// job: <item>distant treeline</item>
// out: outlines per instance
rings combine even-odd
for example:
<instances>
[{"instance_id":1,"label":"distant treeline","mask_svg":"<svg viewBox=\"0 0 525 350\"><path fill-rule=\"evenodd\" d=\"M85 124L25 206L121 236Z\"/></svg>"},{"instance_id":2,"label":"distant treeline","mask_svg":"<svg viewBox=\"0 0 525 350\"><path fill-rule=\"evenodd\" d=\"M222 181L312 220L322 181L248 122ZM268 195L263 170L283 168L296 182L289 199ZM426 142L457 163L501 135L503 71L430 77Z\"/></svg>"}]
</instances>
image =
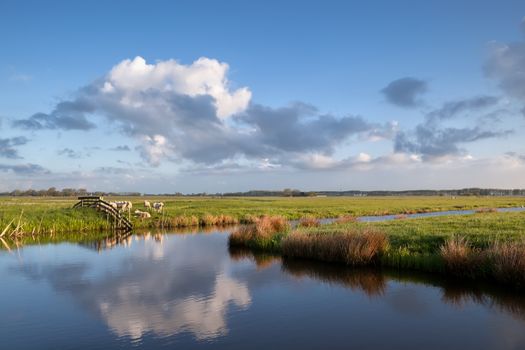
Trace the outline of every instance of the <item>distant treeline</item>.
<instances>
[{"instance_id":1,"label":"distant treeline","mask_svg":"<svg viewBox=\"0 0 525 350\"><path fill-rule=\"evenodd\" d=\"M467 188L463 189L443 190L416 190L394 191L388 191L384 190L378 191L360 191L356 190L340 191L311 191L307 192L293 189L286 189L282 191L269 191L259 190L244 192L226 193L222 196L281 196L296 197L319 196L353 196L357 197L366 196L525 196L525 189L502 189L480 188Z\"/></svg>"},{"instance_id":2,"label":"distant treeline","mask_svg":"<svg viewBox=\"0 0 525 350\"><path fill-rule=\"evenodd\" d=\"M61 190L56 189L55 187L51 187L51 188L43 190L35 190L31 189L27 190L14 190L10 192L4 192L0 193L0 196L30 196L41 197L45 196L50 197L67 197L86 196L90 195L97 196L114 196L139 196L142 194L139 192L130 192L122 193L104 192L98 191L94 192L90 192L84 189L65 188Z\"/></svg>"},{"instance_id":3,"label":"distant treeline","mask_svg":"<svg viewBox=\"0 0 525 350\"><path fill-rule=\"evenodd\" d=\"M302 191L295 189L286 189L277 191L255 190L244 192L220 193L211 194L209 193L201 193L183 194L179 192L159 194L142 194L139 192L107 192L99 191L91 192L85 189L81 189L65 188L61 190L52 187L46 190L16 190L9 192L1 192L0 196L33 196L40 197L44 196L59 197L69 197L93 195L94 196L202 196L227 197L319 197L352 196L356 197L375 196L525 196L525 189L502 189L480 188L471 188L447 190L417 190L395 191L359 191L355 190L343 191Z\"/></svg>"}]
</instances>

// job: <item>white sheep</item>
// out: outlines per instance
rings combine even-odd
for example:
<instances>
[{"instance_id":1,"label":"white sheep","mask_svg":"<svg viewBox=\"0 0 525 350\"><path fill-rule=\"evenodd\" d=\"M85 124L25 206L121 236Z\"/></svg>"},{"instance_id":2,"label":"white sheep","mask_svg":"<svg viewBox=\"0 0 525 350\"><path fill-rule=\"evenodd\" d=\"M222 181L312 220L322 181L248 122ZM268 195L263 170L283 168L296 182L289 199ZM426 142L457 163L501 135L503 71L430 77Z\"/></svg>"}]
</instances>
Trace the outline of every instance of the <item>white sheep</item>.
<instances>
[{"instance_id":1,"label":"white sheep","mask_svg":"<svg viewBox=\"0 0 525 350\"><path fill-rule=\"evenodd\" d=\"M119 201L115 202L111 202L114 203L116 205L116 209L120 211L130 211L132 208L132 203L128 201Z\"/></svg>"},{"instance_id":2,"label":"white sheep","mask_svg":"<svg viewBox=\"0 0 525 350\"><path fill-rule=\"evenodd\" d=\"M155 211L160 212L162 212L164 204L163 202L155 202L154 204L153 202L153 207Z\"/></svg>"},{"instance_id":3,"label":"white sheep","mask_svg":"<svg viewBox=\"0 0 525 350\"><path fill-rule=\"evenodd\" d=\"M149 201L145 200L144 202L144 206L147 210L151 210L151 203Z\"/></svg>"},{"instance_id":4,"label":"white sheep","mask_svg":"<svg viewBox=\"0 0 525 350\"><path fill-rule=\"evenodd\" d=\"M134 215L139 218L144 219L146 219L151 218L151 214L149 212L145 212L140 210L135 210Z\"/></svg>"}]
</instances>

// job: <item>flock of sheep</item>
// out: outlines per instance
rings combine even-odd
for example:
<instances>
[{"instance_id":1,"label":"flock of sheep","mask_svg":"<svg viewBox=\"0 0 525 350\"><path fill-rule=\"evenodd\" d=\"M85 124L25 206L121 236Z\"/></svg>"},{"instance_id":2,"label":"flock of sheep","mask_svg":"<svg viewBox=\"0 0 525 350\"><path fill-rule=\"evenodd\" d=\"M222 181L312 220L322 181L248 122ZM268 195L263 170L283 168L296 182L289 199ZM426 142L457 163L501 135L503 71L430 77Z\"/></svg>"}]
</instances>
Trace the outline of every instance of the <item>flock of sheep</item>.
<instances>
[{"instance_id":1,"label":"flock of sheep","mask_svg":"<svg viewBox=\"0 0 525 350\"><path fill-rule=\"evenodd\" d=\"M144 219L151 218L151 211L153 210L159 213L163 211L164 203L162 202L157 202L151 203L145 199L144 206L147 211L144 211L137 209L134 211L134 215L139 218ZM114 202L109 202L110 205L119 212L128 211L128 215L130 213L133 206L130 201L116 201Z\"/></svg>"}]
</instances>

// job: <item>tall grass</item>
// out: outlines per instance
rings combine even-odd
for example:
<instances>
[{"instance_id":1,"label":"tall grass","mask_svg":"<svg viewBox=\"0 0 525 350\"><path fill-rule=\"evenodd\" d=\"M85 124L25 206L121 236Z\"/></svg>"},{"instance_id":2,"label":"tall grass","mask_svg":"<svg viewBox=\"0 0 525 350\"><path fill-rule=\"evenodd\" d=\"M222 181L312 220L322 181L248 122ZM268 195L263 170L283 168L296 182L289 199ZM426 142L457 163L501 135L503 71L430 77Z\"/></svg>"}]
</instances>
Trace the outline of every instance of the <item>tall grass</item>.
<instances>
[{"instance_id":1,"label":"tall grass","mask_svg":"<svg viewBox=\"0 0 525 350\"><path fill-rule=\"evenodd\" d=\"M311 216L306 216L308 217L304 217L299 220L298 225L300 227L317 227L321 225L321 223L319 219Z\"/></svg>"},{"instance_id":2,"label":"tall grass","mask_svg":"<svg viewBox=\"0 0 525 350\"><path fill-rule=\"evenodd\" d=\"M478 213L492 213L497 212L497 209L495 208L479 208L475 209L475 212Z\"/></svg>"},{"instance_id":3,"label":"tall grass","mask_svg":"<svg viewBox=\"0 0 525 350\"><path fill-rule=\"evenodd\" d=\"M525 287L525 244L523 242L496 242L488 249L487 254L492 266L492 270L494 278L499 281L507 284L511 283L516 285L521 288Z\"/></svg>"},{"instance_id":4,"label":"tall grass","mask_svg":"<svg viewBox=\"0 0 525 350\"><path fill-rule=\"evenodd\" d=\"M342 215L338 217L335 221L335 223L341 224L352 223L358 222L357 221L357 217L354 217L356 216L345 214L347 215Z\"/></svg>"},{"instance_id":5,"label":"tall grass","mask_svg":"<svg viewBox=\"0 0 525 350\"><path fill-rule=\"evenodd\" d=\"M289 230L290 226L287 220L280 216L262 216L264 217L257 218L253 224L242 226L233 231L229 238L229 246L242 246L259 249L277 250L279 248L280 240L284 234Z\"/></svg>"},{"instance_id":6,"label":"tall grass","mask_svg":"<svg viewBox=\"0 0 525 350\"><path fill-rule=\"evenodd\" d=\"M504 284L511 284L518 288L525 288L525 244L522 242L507 242L493 241L486 249L473 248L465 237L457 236L447 240L441 248L440 252L449 273L457 276L471 278L490 278Z\"/></svg>"},{"instance_id":7,"label":"tall grass","mask_svg":"<svg viewBox=\"0 0 525 350\"><path fill-rule=\"evenodd\" d=\"M452 238L447 240L440 248L440 254L444 261L447 271L452 274L461 277L474 278L482 273L483 266L485 265L485 254L478 248L473 248L465 237L457 235Z\"/></svg>"},{"instance_id":8,"label":"tall grass","mask_svg":"<svg viewBox=\"0 0 525 350\"><path fill-rule=\"evenodd\" d=\"M51 209L43 211L33 212L30 210L23 210L0 216L0 224L4 239L16 240L22 237L29 236L62 234L68 232L108 231L112 229L112 221L101 214L87 208L72 209L68 208L62 209Z\"/></svg>"},{"instance_id":9,"label":"tall grass","mask_svg":"<svg viewBox=\"0 0 525 350\"><path fill-rule=\"evenodd\" d=\"M323 234L295 231L283 239L281 248L284 256L296 258L306 258L329 262L337 262L355 266L360 266L369 265L377 262L380 255L384 252L387 247L387 240L386 236L383 232L370 228L364 229L355 229L340 233L341 232Z\"/></svg>"}]
</instances>

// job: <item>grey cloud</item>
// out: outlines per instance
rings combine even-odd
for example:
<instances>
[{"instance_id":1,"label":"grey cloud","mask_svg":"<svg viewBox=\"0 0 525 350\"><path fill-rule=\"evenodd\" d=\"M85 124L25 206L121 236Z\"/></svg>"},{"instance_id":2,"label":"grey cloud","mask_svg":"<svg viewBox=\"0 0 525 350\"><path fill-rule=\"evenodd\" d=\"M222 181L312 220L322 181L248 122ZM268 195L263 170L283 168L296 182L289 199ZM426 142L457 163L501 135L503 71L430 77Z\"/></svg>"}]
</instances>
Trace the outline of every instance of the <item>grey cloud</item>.
<instances>
[{"instance_id":1,"label":"grey cloud","mask_svg":"<svg viewBox=\"0 0 525 350\"><path fill-rule=\"evenodd\" d=\"M419 97L427 91L427 83L422 80L410 77L406 77L404 78L398 79L391 82L384 88L381 91L389 102L395 105L403 107L414 107L420 104Z\"/></svg>"},{"instance_id":2,"label":"grey cloud","mask_svg":"<svg viewBox=\"0 0 525 350\"><path fill-rule=\"evenodd\" d=\"M482 124L490 124L492 125L496 123L500 123L503 122L503 117L507 116L511 116L515 114L511 111L507 109L503 108L501 108L484 114L479 117L478 118L479 123Z\"/></svg>"},{"instance_id":3,"label":"grey cloud","mask_svg":"<svg viewBox=\"0 0 525 350\"><path fill-rule=\"evenodd\" d=\"M58 155L63 155L69 158L76 159L82 158L82 154L81 153L69 148L65 148L58 151L57 152Z\"/></svg>"},{"instance_id":4,"label":"grey cloud","mask_svg":"<svg viewBox=\"0 0 525 350\"><path fill-rule=\"evenodd\" d=\"M447 102L440 107L426 114L423 121L410 131L399 131L394 139L394 151L421 155L423 160L429 160L450 155L454 156L464 154L465 150L462 145L484 139L504 137L512 133L512 130L494 130L493 125L501 121L500 116L511 113L505 109L493 109L500 103L500 97L484 95L480 96ZM449 120L470 117L472 113L482 113L475 120L476 125L468 127L448 127L442 124ZM488 125L490 129L483 128L484 125Z\"/></svg>"},{"instance_id":5,"label":"grey cloud","mask_svg":"<svg viewBox=\"0 0 525 350\"><path fill-rule=\"evenodd\" d=\"M87 101L82 99L77 99L73 101L65 101L58 103L53 111L49 114L43 113L37 113L26 119L21 119L13 121L12 126L30 130L54 129L73 130L89 130L95 128L95 125L87 119L86 114L94 111L94 106Z\"/></svg>"},{"instance_id":6,"label":"grey cloud","mask_svg":"<svg viewBox=\"0 0 525 350\"><path fill-rule=\"evenodd\" d=\"M220 174L243 173L247 173L255 171L260 171L260 168L255 168L251 166L245 166L235 163L230 162L226 163L222 163L209 166L193 166L181 169L183 173L197 174Z\"/></svg>"},{"instance_id":7,"label":"grey cloud","mask_svg":"<svg viewBox=\"0 0 525 350\"><path fill-rule=\"evenodd\" d=\"M14 165L0 164L0 171L7 172L7 171L11 171L18 175L32 175L45 174L49 174L50 172L41 166L40 165L28 163L29 164Z\"/></svg>"},{"instance_id":8,"label":"grey cloud","mask_svg":"<svg viewBox=\"0 0 525 350\"><path fill-rule=\"evenodd\" d=\"M509 43L508 44L495 42L490 44L489 51L489 56L485 64L484 69L487 76L498 81L501 88L511 96L512 96L525 102L525 42L521 42Z\"/></svg>"},{"instance_id":9,"label":"grey cloud","mask_svg":"<svg viewBox=\"0 0 525 350\"><path fill-rule=\"evenodd\" d=\"M433 119L449 119L454 117L461 113L479 110L497 105L500 100L498 97L490 96L478 96L476 97L454 101L445 103L442 107L431 112L426 116Z\"/></svg>"},{"instance_id":10,"label":"grey cloud","mask_svg":"<svg viewBox=\"0 0 525 350\"><path fill-rule=\"evenodd\" d=\"M511 151L507 152L506 151L505 155L519 160L525 162L525 154L519 154L515 152Z\"/></svg>"},{"instance_id":11,"label":"grey cloud","mask_svg":"<svg viewBox=\"0 0 525 350\"><path fill-rule=\"evenodd\" d=\"M397 152L413 153L422 155L424 159L430 159L450 155L457 155L462 154L464 150L459 145L489 138L501 137L509 135L512 131L489 131L483 130L478 127L470 128L445 128L441 129L427 124L419 124L411 135L404 132L399 132L396 137L393 149Z\"/></svg>"},{"instance_id":12,"label":"grey cloud","mask_svg":"<svg viewBox=\"0 0 525 350\"><path fill-rule=\"evenodd\" d=\"M107 167L99 167L95 169L95 172L99 173L117 175L122 175L131 173L129 168L113 167L109 166Z\"/></svg>"},{"instance_id":13,"label":"grey cloud","mask_svg":"<svg viewBox=\"0 0 525 350\"><path fill-rule=\"evenodd\" d=\"M0 156L6 158L15 159L19 159L21 158L18 153L17 147L26 144L29 140L22 136L10 138L0 139Z\"/></svg>"},{"instance_id":14,"label":"grey cloud","mask_svg":"<svg viewBox=\"0 0 525 350\"><path fill-rule=\"evenodd\" d=\"M256 150L247 150L248 152L258 154L261 149L263 155L271 155L275 152L316 152L331 153L336 145L354 135L374 130L374 126L358 116L348 116L337 118L331 115L317 115L314 108L300 104L288 107L275 109L259 105L254 105L243 115L238 119L256 129L253 140L260 149Z\"/></svg>"},{"instance_id":15,"label":"grey cloud","mask_svg":"<svg viewBox=\"0 0 525 350\"><path fill-rule=\"evenodd\" d=\"M112 151L131 151L130 147L126 145L121 145L117 146L109 149Z\"/></svg>"},{"instance_id":16,"label":"grey cloud","mask_svg":"<svg viewBox=\"0 0 525 350\"><path fill-rule=\"evenodd\" d=\"M215 103L211 96L191 96L152 89L142 91L136 99L141 102L132 106L121 102L124 96L118 91L108 94L103 92L99 81L77 91L77 99L60 103L51 115L60 114L55 111L67 109L69 114L84 117L92 112L105 117L115 124L117 130L136 139L140 143L136 148L144 159L152 165L158 165L161 160L179 161L186 160L203 164L215 164L238 157L253 158L276 156L284 160L289 156L307 152L313 152L330 154L340 144L353 136L370 133L376 133L384 126L370 123L357 116L338 117L320 114L314 107L298 103L284 108L272 108L259 105L252 105L244 112L225 121L217 116ZM126 150L126 145L117 150Z\"/></svg>"}]
</instances>

